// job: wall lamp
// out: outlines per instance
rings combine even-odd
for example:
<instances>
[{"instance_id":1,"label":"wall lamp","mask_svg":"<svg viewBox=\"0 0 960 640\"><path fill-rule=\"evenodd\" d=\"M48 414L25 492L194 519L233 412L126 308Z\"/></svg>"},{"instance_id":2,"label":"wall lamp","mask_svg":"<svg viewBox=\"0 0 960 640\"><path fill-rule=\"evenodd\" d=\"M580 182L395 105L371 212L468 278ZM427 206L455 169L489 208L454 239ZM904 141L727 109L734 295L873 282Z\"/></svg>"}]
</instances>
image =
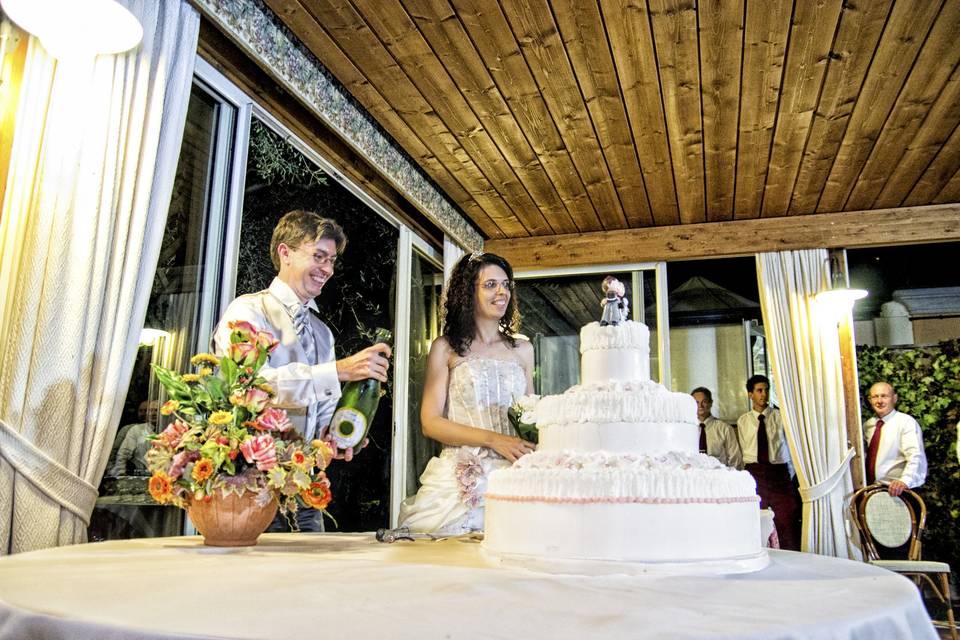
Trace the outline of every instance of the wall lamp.
<instances>
[{"instance_id":1,"label":"wall lamp","mask_svg":"<svg viewBox=\"0 0 960 640\"><path fill-rule=\"evenodd\" d=\"M7 16L21 28L39 39L49 54L60 61L81 57L91 57L101 54L119 54L134 48L141 42L143 35L142 25L132 13L115 0L0 0L0 5Z\"/></svg>"}]
</instances>

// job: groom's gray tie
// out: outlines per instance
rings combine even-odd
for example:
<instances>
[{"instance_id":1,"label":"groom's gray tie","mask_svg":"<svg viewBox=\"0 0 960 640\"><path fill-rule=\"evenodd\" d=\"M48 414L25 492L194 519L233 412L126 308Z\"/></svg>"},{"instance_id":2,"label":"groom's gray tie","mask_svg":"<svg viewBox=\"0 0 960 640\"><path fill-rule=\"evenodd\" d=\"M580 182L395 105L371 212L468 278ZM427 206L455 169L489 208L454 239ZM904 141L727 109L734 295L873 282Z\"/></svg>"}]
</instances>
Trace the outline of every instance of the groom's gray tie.
<instances>
[{"instance_id":1,"label":"groom's gray tie","mask_svg":"<svg viewBox=\"0 0 960 640\"><path fill-rule=\"evenodd\" d=\"M297 332L299 340L311 364L316 364L316 344L312 326L309 320L309 310L307 306L301 305L295 313L293 319L294 328Z\"/></svg>"}]
</instances>

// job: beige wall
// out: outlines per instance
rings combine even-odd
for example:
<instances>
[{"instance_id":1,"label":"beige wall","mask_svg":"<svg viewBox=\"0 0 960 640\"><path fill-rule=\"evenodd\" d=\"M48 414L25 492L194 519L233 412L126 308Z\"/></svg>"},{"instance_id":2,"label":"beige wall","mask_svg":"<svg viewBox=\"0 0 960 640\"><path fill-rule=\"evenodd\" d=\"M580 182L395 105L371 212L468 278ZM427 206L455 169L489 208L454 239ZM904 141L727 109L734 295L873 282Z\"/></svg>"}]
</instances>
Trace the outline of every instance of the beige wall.
<instances>
[{"instance_id":1,"label":"beige wall","mask_svg":"<svg viewBox=\"0 0 960 640\"><path fill-rule=\"evenodd\" d=\"M914 336L914 342L917 344L931 344L951 339L960 338L960 316L954 317L942 318L915 318L912 320Z\"/></svg>"}]
</instances>

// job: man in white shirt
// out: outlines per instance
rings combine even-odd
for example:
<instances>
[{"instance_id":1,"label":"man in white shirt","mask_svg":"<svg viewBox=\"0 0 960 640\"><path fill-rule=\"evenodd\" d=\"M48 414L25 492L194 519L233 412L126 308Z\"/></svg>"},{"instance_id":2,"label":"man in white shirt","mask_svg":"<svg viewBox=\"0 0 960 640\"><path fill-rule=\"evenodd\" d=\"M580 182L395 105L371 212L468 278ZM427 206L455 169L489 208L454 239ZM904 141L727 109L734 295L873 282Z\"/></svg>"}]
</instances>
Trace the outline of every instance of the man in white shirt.
<instances>
[{"instance_id":1,"label":"man in white shirt","mask_svg":"<svg viewBox=\"0 0 960 640\"><path fill-rule=\"evenodd\" d=\"M743 461L737 436L731 425L713 416L711 412L713 400L711 391L705 387L697 387L690 393L697 403L700 437L699 451L716 458L725 465L739 469L743 469Z\"/></svg>"},{"instance_id":2,"label":"man in white shirt","mask_svg":"<svg viewBox=\"0 0 960 640\"><path fill-rule=\"evenodd\" d=\"M800 551L802 505L782 420L778 409L769 406L769 380L763 375L754 375L747 382L746 387L752 408L737 420L737 433L745 469L752 474L757 483L757 491L761 499L761 507L770 507L774 513L774 520L781 548Z\"/></svg>"},{"instance_id":3,"label":"man in white shirt","mask_svg":"<svg viewBox=\"0 0 960 640\"><path fill-rule=\"evenodd\" d=\"M921 430L916 420L910 415L896 411L897 395L889 383L881 380L870 387L868 399L876 415L864 423L867 483L872 484L876 482L887 484L890 495L898 497L905 489L919 487L924 483L927 471L927 464Z\"/></svg>"},{"instance_id":4,"label":"man in white shirt","mask_svg":"<svg viewBox=\"0 0 960 640\"><path fill-rule=\"evenodd\" d=\"M291 423L308 440L325 436L337 402L341 394L340 382L375 378L386 383L391 347L385 344L377 344L340 360L335 359L333 332L317 316L316 297L333 274L338 255L344 250L347 240L342 228L334 221L312 212L296 210L284 215L275 227L271 241L271 259L278 273L267 290L238 297L227 307L214 332L213 341L216 353L223 353L229 344L230 330L228 322L245 321L273 334L279 343L260 372L277 393L274 405L286 410ZM300 508L296 517L302 531L321 531L322 527L319 511ZM342 457L349 462L354 452L348 448Z\"/></svg>"}]
</instances>

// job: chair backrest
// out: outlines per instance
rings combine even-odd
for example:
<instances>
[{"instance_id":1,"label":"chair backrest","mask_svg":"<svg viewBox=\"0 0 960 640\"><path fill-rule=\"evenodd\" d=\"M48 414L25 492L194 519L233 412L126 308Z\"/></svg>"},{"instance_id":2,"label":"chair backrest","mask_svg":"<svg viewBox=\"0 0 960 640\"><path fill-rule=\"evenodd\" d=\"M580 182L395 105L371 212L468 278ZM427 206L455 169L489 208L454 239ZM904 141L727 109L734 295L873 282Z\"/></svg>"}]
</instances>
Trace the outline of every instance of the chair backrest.
<instances>
[{"instance_id":1,"label":"chair backrest","mask_svg":"<svg viewBox=\"0 0 960 640\"><path fill-rule=\"evenodd\" d=\"M921 545L920 536L925 526L926 510L925 504L918 494L908 489L897 497L890 496L886 485L874 484L863 488L854 493L850 505L853 519L859 531L863 549L868 560L881 559L883 549L898 548L909 541L908 560L921 560Z\"/></svg>"}]
</instances>

